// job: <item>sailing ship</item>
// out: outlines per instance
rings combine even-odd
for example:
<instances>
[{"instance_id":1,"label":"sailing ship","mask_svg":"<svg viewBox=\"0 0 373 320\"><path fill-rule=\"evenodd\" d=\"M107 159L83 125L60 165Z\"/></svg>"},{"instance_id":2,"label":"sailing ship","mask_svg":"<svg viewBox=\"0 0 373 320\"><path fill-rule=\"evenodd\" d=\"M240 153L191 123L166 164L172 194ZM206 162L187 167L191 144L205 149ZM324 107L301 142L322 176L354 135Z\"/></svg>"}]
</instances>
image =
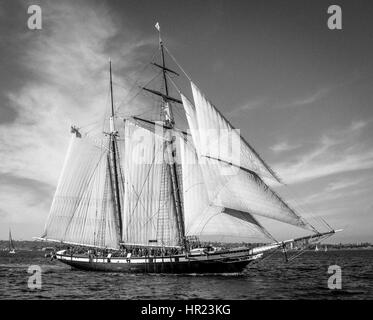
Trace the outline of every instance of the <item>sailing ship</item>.
<instances>
[{"instance_id":1,"label":"sailing ship","mask_svg":"<svg viewBox=\"0 0 373 320\"><path fill-rule=\"evenodd\" d=\"M14 254L16 253L15 248L12 237L10 228L9 230L9 254Z\"/></svg>"},{"instance_id":2,"label":"sailing ship","mask_svg":"<svg viewBox=\"0 0 373 320\"><path fill-rule=\"evenodd\" d=\"M325 244L324 252L327 252L328 250L326 245Z\"/></svg>"},{"instance_id":3,"label":"sailing ship","mask_svg":"<svg viewBox=\"0 0 373 320\"><path fill-rule=\"evenodd\" d=\"M318 252L319 250L318 245L316 243L315 250L313 251Z\"/></svg>"},{"instance_id":4,"label":"sailing ship","mask_svg":"<svg viewBox=\"0 0 373 320\"><path fill-rule=\"evenodd\" d=\"M301 242L305 243L332 235L339 230L330 229L326 232L320 232L293 209L266 182L266 178L281 184L280 179L252 146L245 140L184 71L162 41L158 22L160 63L150 62L159 72L163 85L160 91L144 86L140 88L142 92L159 99L160 119L155 121L132 115L122 118L117 115L114 104L111 60L109 65L111 106L108 129L96 137L75 126L71 127L71 140L43 234L39 240L56 242L68 247L56 252L54 258L75 268L86 270L118 272L167 273L221 273L240 272L249 264L262 258L265 253L276 249L285 250L289 243ZM270 240L269 244L251 247L219 248L200 243L198 239L206 230L212 233L224 235L227 229L259 232ZM260 222L258 217L263 217L305 229L312 233L301 238L284 241L277 241ZM193 99L177 87L172 77L181 75L166 65L165 54L171 57L190 83ZM174 115L175 106L183 108L189 130L183 130L177 126ZM231 156L222 143L229 136L230 146L235 149L235 155ZM179 96L171 95L170 84L174 85Z\"/></svg>"}]
</instances>

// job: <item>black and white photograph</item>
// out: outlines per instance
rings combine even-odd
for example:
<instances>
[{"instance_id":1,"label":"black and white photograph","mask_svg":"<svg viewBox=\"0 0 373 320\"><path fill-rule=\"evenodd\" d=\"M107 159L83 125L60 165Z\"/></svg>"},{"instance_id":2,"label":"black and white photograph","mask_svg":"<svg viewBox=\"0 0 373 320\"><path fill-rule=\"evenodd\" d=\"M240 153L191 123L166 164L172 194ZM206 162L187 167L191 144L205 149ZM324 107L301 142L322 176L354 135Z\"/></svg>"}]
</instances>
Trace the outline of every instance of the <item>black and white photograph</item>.
<instances>
[{"instance_id":1,"label":"black and white photograph","mask_svg":"<svg viewBox=\"0 0 373 320\"><path fill-rule=\"evenodd\" d=\"M202 315L225 317L235 314L233 301L284 300L373 300L373 5L372 1L324 0L136 0L1 0L0 8L0 300L107 300L136 301L132 317L187 318Z\"/></svg>"}]
</instances>

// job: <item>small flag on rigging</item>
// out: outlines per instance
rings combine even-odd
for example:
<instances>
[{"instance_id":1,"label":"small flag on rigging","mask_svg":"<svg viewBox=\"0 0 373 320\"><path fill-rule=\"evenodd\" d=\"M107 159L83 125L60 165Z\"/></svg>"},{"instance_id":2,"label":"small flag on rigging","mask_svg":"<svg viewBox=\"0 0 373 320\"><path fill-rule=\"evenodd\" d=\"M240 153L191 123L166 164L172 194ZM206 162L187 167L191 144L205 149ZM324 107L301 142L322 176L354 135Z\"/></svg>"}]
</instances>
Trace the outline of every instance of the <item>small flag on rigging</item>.
<instances>
[{"instance_id":1,"label":"small flag on rigging","mask_svg":"<svg viewBox=\"0 0 373 320\"><path fill-rule=\"evenodd\" d=\"M155 27L159 32L160 30L160 26L158 21L155 26Z\"/></svg>"}]
</instances>

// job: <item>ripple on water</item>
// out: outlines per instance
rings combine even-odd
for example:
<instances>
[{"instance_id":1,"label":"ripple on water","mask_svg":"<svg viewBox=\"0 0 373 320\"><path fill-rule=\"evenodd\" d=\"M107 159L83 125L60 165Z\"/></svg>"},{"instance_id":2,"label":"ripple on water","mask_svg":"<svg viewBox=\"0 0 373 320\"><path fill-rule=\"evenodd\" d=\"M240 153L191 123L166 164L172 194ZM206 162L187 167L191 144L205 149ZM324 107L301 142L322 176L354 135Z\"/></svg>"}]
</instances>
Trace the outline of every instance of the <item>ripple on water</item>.
<instances>
[{"instance_id":1,"label":"ripple on water","mask_svg":"<svg viewBox=\"0 0 373 320\"><path fill-rule=\"evenodd\" d=\"M284 263L283 259L280 255L269 258L266 262L249 266L240 274L189 274L185 275L153 274L128 274L87 272L76 270L55 261L51 262L40 257L40 253L17 258L16 260L0 256L0 277L5 280L0 288L0 296L4 299L241 299L373 299L372 267L373 263L373 251L352 251L324 252L320 255L310 252L289 264ZM328 266L338 264L342 269L342 290L328 290L327 281L329 276L327 272ZM42 290L30 290L27 286L27 280L30 275L27 271L28 267L34 264L42 267Z\"/></svg>"}]
</instances>

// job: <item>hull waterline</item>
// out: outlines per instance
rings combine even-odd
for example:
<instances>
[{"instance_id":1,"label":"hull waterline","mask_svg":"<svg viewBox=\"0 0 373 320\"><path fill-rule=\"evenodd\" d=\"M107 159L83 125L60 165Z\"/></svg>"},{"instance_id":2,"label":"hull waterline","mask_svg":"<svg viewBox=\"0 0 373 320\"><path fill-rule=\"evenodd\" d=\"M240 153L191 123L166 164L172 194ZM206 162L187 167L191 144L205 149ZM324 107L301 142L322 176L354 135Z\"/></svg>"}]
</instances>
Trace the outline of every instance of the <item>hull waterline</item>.
<instances>
[{"instance_id":1,"label":"hull waterline","mask_svg":"<svg viewBox=\"0 0 373 320\"><path fill-rule=\"evenodd\" d=\"M77 269L89 271L128 273L171 273L178 274L231 273L239 273L243 271L248 264L260 258L263 255L238 255L234 253L226 254L204 255L185 257L185 256L159 257L150 257L134 258L128 259L124 257L118 258L92 258L66 255L57 253L56 258L61 262Z\"/></svg>"}]
</instances>

